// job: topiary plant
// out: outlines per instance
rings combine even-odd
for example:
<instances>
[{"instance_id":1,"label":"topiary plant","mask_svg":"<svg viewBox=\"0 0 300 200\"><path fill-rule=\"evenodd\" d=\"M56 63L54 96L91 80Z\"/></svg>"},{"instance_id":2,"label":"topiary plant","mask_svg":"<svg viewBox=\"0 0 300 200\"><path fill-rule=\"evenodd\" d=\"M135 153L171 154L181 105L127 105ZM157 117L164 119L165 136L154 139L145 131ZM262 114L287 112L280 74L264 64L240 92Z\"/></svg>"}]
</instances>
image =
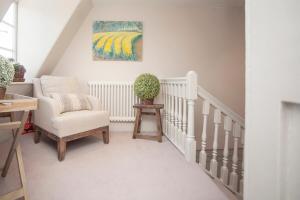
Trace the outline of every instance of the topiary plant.
<instances>
[{"instance_id":1,"label":"topiary plant","mask_svg":"<svg viewBox=\"0 0 300 200\"><path fill-rule=\"evenodd\" d=\"M7 59L0 55L0 99L4 97L6 89L11 83L13 80L15 71L12 63Z\"/></svg>"},{"instance_id":2,"label":"topiary plant","mask_svg":"<svg viewBox=\"0 0 300 200\"><path fill-rule=\"evenodd\" d=\"M147 73L139 75L134 83L134 90L136 95L142 100L144 104L153 104L153 99L159 94L160 88L160 83L157 77L151 74Z\"/></svg>"}]
</instances>

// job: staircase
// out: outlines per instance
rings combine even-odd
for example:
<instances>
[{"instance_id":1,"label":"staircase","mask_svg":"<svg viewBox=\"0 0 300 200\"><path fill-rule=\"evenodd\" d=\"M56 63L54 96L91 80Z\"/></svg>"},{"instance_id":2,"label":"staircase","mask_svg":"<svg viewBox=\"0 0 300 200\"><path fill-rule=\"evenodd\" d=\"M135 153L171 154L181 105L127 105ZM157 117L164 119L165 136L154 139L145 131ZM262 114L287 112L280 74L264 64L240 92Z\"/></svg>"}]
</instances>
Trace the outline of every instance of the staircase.
<instances>
[{"instance_id":1,"label":"staircase","mask_svg":"<svg viewBox=\"0 0 300 200\"><path fill-rule=\"evenodd\" d=\"M241 197L243 192L243 163L244 125L244 119L242 118L223 103L197 84L197 76L195 72L189 71L185 77L165 79L161 80L162 86L162 95L165 106L164 115L164 133L169 139L185 156L188 161L199 163L200 167L210 176L236 195ZM200 120L195 121L195 102L202 105ZM195 122L201 122L202 131L199 138L196 138L195 127ZM199 147L196 146L199 142Z\"/></svg>"},{"instance_id":2,"label":"staircase","mask_svg":"<svg viewBox=\"0 0 300 200\"><path fill-rule=\"evenodd\" d=\"M158 99L164 104L163 117L163 126L164 134L169 140L185 157L187 161L199 163L200 169L203 170L212 178L225 188L231 191L237 197L241 200L243 192L243 155L244 133L245 128L244 123L244 119L241 117L199 85L197 81L197 74L191 70L185 77L161 79L161 93ZM132 107L134 103L138 103L139 99L134 95L132 82L117 82L93 81L88 83L90 90L90 95L97 97L101 100L103 108L111 112L111 122L133 122L135 115L134 111ZM196 110L195 105L200 106L201 110ZM196 114L201 116L196 119Z\"/></svg>"}]
</instances>

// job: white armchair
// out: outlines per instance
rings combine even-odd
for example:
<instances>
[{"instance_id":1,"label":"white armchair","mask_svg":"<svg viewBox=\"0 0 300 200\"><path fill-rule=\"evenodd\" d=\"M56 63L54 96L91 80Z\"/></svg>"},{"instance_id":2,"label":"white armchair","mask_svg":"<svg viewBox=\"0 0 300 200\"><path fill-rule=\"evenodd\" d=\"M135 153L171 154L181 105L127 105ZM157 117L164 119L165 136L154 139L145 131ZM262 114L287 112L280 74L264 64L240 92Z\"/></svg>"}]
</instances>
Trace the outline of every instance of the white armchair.
<instances>
[{"instance_id":1,"label":"white armchair","mask_svg":"<svg viewBox=\"0 0 300 200\"><path fill-rule=\"evenodd\" d=\"M76 79L72 78L62 77L45 76L40 79L37 78L33 79L34 91L34 97L38 98L38 109L34 113L34 124L37 130L34 139L37 144L40 140L41 133L58 142L57 143L58 158L61 162L64 159L66 150L66 143L70 141L96 134L102 134L105 145L109 143L109 112L101 110L101 105L98 99L91 96L85 95L91 105L91 110L83 110L70 112L60 113L59 107L59 103L46 95L50 92L55 93L80 93L79 86Z\"/></svg>"}]
</instances>

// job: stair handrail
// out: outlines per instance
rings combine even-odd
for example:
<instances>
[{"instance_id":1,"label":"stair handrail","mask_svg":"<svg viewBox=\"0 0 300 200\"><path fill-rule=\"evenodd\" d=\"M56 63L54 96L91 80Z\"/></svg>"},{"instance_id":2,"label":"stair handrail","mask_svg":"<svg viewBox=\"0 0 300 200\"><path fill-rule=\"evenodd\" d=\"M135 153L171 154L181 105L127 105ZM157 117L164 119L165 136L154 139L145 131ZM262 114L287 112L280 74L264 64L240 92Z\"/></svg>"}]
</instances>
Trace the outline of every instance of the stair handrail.
<instances>
[{"instance_id":1,"label":"stair handrail","mask_svg":"<svg viewBox=\"0 0 300 200\"><path fill-rule=\"evenodd\" d=\"M207 101L216 108L220 110L221 112L227 116L228 116L234 121L238 123L244 128L245 126L245 122L244 118L234 111L229 107L220 101L220 100L210 93L205 89L202 86L198 85L197 92L198 97L200 97L205 100Z\"/></svg>"}]
</instances>

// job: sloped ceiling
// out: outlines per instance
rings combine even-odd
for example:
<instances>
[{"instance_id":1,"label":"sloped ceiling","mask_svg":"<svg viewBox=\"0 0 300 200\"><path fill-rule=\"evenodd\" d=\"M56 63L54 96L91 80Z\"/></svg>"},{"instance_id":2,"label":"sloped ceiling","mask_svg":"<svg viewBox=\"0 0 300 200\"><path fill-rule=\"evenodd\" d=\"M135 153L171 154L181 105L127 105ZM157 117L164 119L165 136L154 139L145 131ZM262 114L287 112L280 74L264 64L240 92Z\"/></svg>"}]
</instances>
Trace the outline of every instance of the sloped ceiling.
<instances>
[{"instance_id":1,"label":"sloped ceiling","mask_svg":"<svg viewBox=\"0 0 300 200\"><path fill-rule=\"evenodd\" d=\"M19 12L18 49L18 61L27 67L26 79L29 80L34 77L38 77L44 74L50 73L74 36L92 7L92 2L89 0L42 0L19 0Z\"/></svg>"},{"instance_id":2,"label":"sloped ceiling","mask_svg":"<svg viewBox=\"0 0 300 200\"><path fill-rule=\"evenodd\" d=\"M0 0L0 21L1 21L8 9L11 4L14 0Z\"/></svg>"},{"instance_id":3,"label":"sloped ceiling","mask_svg":"<svg viewBox=\"0 0 300 200\"><path fill-rule=\"evenodd\" d=\"M77 31L79 29L85 18L91 9L92 7L91 1L81 1L75 10L70 19L57 39L55 43L51 49L48 55L37 74L38 78L39 77L44 74L50 74L54 68L73 38Z\"/></svg>"}]
</instances>

